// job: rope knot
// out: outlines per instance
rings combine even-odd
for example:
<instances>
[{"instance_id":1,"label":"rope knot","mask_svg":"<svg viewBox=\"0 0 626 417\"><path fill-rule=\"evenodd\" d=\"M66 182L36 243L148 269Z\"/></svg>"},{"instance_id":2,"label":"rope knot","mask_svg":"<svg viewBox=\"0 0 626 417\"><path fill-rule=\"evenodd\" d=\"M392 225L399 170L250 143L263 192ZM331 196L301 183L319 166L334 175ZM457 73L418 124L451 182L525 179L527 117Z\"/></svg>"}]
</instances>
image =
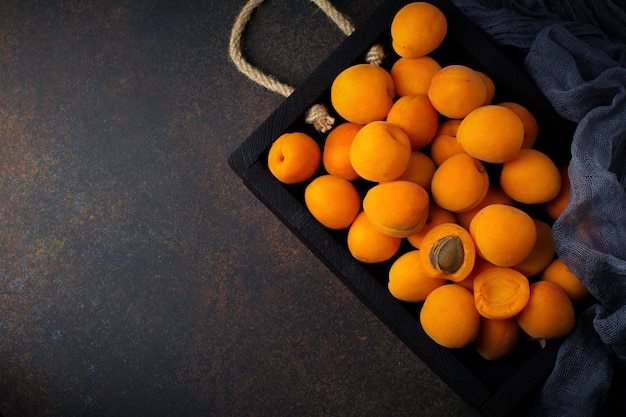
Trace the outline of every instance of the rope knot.
<instances>
[{"instance_id":1,"label":"rope knot","mask_svg":"<svg viewBox=\"0 0 626 417\"><path fill-rule=\"evenodd\" d=\"M309 124L313 125L318 132L324 133L332 129L332 128L336 119L329 114L327 109L324 105L320 104L314 104L306 111L305 116L305 122Z\"/></svg>"}]
</instances>

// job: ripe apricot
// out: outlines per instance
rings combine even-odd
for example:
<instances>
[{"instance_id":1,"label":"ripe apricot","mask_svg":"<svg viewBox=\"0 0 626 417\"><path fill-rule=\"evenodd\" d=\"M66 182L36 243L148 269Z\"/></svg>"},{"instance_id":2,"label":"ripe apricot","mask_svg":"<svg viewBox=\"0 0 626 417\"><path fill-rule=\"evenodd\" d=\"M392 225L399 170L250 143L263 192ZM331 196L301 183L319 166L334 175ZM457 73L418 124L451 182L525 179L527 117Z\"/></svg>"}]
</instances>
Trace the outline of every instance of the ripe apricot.
<instances>
[{"instance_id":1,"label":"ripe apricot","mask_svg":"<svg viewBox=\"0 0 626 417\"><path fill-rule=\"evenodd\" d=\"M546 267L541 276L541 280L552 282L560 286L574 303L584 300L589 294L588 290L585 286L579 279L567 266L561 259L556 258Z\"/></svg>"},{"instance_id":2,"label":"ripe apricot","mask_svg":"<svg viewBox=\"0 0 626 417\"><path fill-rule=\"evenodd\" d=\"M430 191L432 178L436 169L435 163L432 160L428 155L418 150L412 152L406 170L397 180L402 180L414 182L423 187L426 191Z\"/></svg>"},{"instance_id":3,"label":"ripe apricot","mask_svg":"<svg viewBox=\"0 0 626 417\"><path fill-rule=\"evenodd\" d=\"M317 177L310 182L305 189L304 198L306 206L315 219L329 229L338 230L348 228L361 209L361 197L355 186L347 180L328 174Z\"/></svg>"},{"instance_id":4,"label":"ripe apricot","mask_svg":"<svg viewBox=\"0 0 626 417\"><path fill-rule=\"evenodd\" d=\"M396 96L401 97L407 95L414 95L427 94L431 80L435 73L441 69L441 65L434 59L428 56L413 58L405 58L401 57L391 66L390 73L394 83Z\"/></svg>"},{"instance_id":5,"label":"ripe apricot","mask_svg":"<svg viewBox=\"0 0 626 417\"><path fill-rule=\"evenodd\" d=\"M441 278L456 282L463 280L469 275L474 267L476 254L474 244L470 235L467 230L455 223L444 223L435 226L425 234L420 245L420 255L424 270L430 276L434 278Z\"/></svg>"},{"instance_id":6,"label":"ripe apricot","mask_svg":"<svg viewBox=\"0 0 626 417\"><path fill-rule=\"evenodd\" d=\"M495 84L491 77L484 73L480 71L476 71L477 73L483 81L485 85L486 89L486 96L483 105L491 104L495 96L495 88L496 90Z\"/></svg>"},{"instance_id":7,"label":"ripe apricot","mask_svg":"<svg viewBox=\"0 0 626 417\"><path fill-rule=\"evenodd\" d=\"M538 121L528 108L516 102L500 102L498 105L508 108L514 112L519 117L523 124L524 128L524 134L522 148L532 148L535 144L538 136L539 128Z\"/></svg>"},{"instance_id":8,"label":"ripe apricot","mask_svg":"<svg viewBox=\"0 0 626 417\"><path fill-rule=\"evenodd\" d=\"M513 201L497 184L490 184L489 188L486 195L477 206L467 211L456 213L456 217L459 224L469 230L469 227L473 218L477 212L488 205L495 204L500 204L513 205Z\"/></svg>"},{"instance_id":9,"label":"ripe apricot","mask_svg":"<svg viewBox=\"0 0 626 417\"><path fill-rule=\"evenodd\" d=\"M428 193L418 184L408 181L392 181L377 184L368 190L363 199L363 210L373 226L383 233L395 237L405 237L422 228L426 222L428 214L429 202Z\"/></svg>"},{"instance_id":10,"label":"ripe apricot","mask_svg":"<svg viewBox=\"0 0 626 417\"><path fill-rule=\"evenodd\" d=\"M431 194L436 203L443 208L455 212L461 212L469 210L478 205L488 192L489 184L489 177L485 166L478 160L465 153L461 153L452 156L447 159L438 167L433 176L431 184Z\"/></svg>"},{"instance_id":11,"label":"ripe apricot","mask_svg":"<svg viewBox=\"0 0 626 417\"><path fill-rule=\"evenodd\" d=\"M350 162L349 155L350 147L354 138L363 125L349 122L345 122L335 126L328 134L325 141L322 153L322 162L325 169L328 173L350 181L357 180L359 176L353 168Z\"/></svg>"},{"instance_id":12,"label":"ripe apricot","mask_svg":"<svg viewBox=\"0 0 626 417\"><path fill-rule=\"evenodd\" d=\"M512 159L519 153L523 142L524 130L523 124L519 117L511 110L505 107L494 105L484 105L470 112L460 123L457 133L457 139L464 150L469 154L482 161L493 163L503 163Z\"/></svg>"},{"instance_id":13,"label":"ripe apricot","mask_svg":"<svg viewBox=\"0 0 626 417\"><path fill-rule=\"evenodd\" d=\"M331 103L333 107L341 117L350 122L365 124L377 120L384 120L393 103L395 96L395 88L390 74L382 67L370 64L355 64L345 69L336 76L331 85Z\"/></svg>"},{"instance_id":14,"label":"ripe apricot","mask_svg":"<svg viewBox=\"0 0 626 417\"><path fill-rule=\"evenodd\" d=\"M469 231L474 241L477 253L481 257L497 266L510 267L521 262L529 255L535 244L537 233L534 221L527 213L516 207L503 204L492 204L480 210L471 221Z\"/></svg>"},{"instance_id":15,"label":"ripe apricot","mask_svg":"<svg viewBox=\"0 0 626 417\"><path fill-rule=\"evenodd\" d=\"M465 117L473 110L483 105L485 101L487 92L484 82L475 70L463 65L453 64L444 67L434 75L429 86L428 95L434 108L441 114L452 119L461 119Z\"/></svg>"},{"instance_id":16,"label":"ripe apricot","mask_svg":"<svg viewBox=\"0 0 626 417\"><path fill-rule=\"evenodd\" d=\"M407 237L407 239L412 246L419 249L422 241L424 237L431 229L440 224L447 223L456 223L455 214L438 206L431 198L429 205L427 220L424 226L420 229Z\"/></svg>"},{"instance_id":17,"label":"ripe apricot","mask_svg":"<svg viewBox=\"0 0 626 417\"><path fill-rule=\"evenodd\" d=\"M449 119L440 123L438 128L437 135L447 135L451 136L456 137L459 126L462 120L458 119Z\"/></svg>"},{"instance_id":18,"label":"ripe apricot","mask_svg":"<svg viewBox=\"0 0 626 417\"><path fill-rule=\"evenodd\" d=\"M477 256L475 259L474 266L472 270L468 276L464 279L455 283L469 290L473 293L474 282L477 275L486 269L495 266L491 263Z\"/></svg>"},{"instance_id":19,"label":"ripe apricot","mask_svg":"<svg viewBox=\"0 0 626 417\"><path fill-rule=\"evenodd\" d=\"M434 289L446 284L445 280L432 278L425 273L420 261L418 250L412 250L401 255L394 261L389 270L389 274L388 289L393 296L398 299L407 302L420 302L424 301L427 295L431 293Z\"/></svg>"},{"instance_id":20,"label":"ripe apricot","mask_svg":"<svg viewBox=\"0 0 626 417\"><path fill-rule=\"evenodd\" d=\"M555 255L555 250L552 238L552 227L547 223L537 219L533 219L537 233L536 242L528 256L521 262L512 267L528 277L531 277L541 273L552 261Z\"/></svg>"},{"instance_id":21,"label":"ripe apricot","mask_svg":"<svg viewBox=\"0 0 626 417\"><path fill-rule=\"evenodd\" d=\"M439 115L430 102L427 95L422 94L415 96L409 95L401 97L395 102L389 111L386 120L391 123L401 128L408 136L413 150L418 150L428 145L434 138L438 128L439 122Z\"/></svg>"},{"instance_id":22,"label":"ripe apricot","mask_svg":"<svg viewBox=\"0 0 626 417\"><path fill-rule=\"evenodd\" d=\"M575 324L575 314L572 302L565 291L555 283L547 281L538 281L530 285L530 296L527 304L516 316L517 321L521 328L531 337L535 339L555 339L563 337L569 333L573 328Z\"/></svg>"},{"instance_id":23,"label":"ripe apricot","mask_svg":"<svg viewBox=\"0 0 626 417\"><path fill-rule=\"evenodd\" d=\"M559 193L561 186L561 176L558 168L554 162L545 154L535 149L521 149L517 156L503 164L500 176L500 184L502 188L513 200L527 204L540 204L545 203L555 198Z\"/></svg>"},{"instance_id":24,"label":"ripe apricot","mask_svg":"<svg viewBox=\"0 0 626 417\"><path fill-rule=\"evenodd\" d=\"M481 317L480 325L478 335L474 342L474 347L478 354L485 359L490 360L496 360L504 357L514 350L520 338L521 330L515 318L499 320L489 319Z\"/></svg>"},{"instance_id":25,"label":"ripe apricot","mask_svg":"<svg viewBox=\"0 0 626 417\"><path fill-rule=\"evenodd\" d=\"M349 251L354 258L363 263L377 263L386 261L392 258L399 250L402 240L401 238L392 237L382 233L372 225L362 210L354 220L348 229L347 242Z\"/></svg>"},{"instance_id":26,"label":"ripe apricot","mask_svg":"<svg viewBox=\"0 0 626 417\"><path fill-rule=\"evenodd\" d=\"M446 17L442 11L437 7L429 3L420 1L407 4L398 10L394 16L390 27L392 42L392 47L399 56L413 58L427 55L436 49L443 41L447 33L448 26Z\"/></svg>"},{"instance_id":27,"label":"ripe apricot","mask_svg":"<svg viewBox=\"0 0 626 417\"><path fill-rule=\"evenodd\" d=\"M569 204L570 200L571 185L570 183L568 171L568 165L562 165L558 167L561 178L561 186L558 193L555 198L545 203L545 209L548 215L553 219L557 219Z\"/></svg>"},{"instance_id":28,"label":"ripe apricot","mask_svg":"<svg viewBox=\"0 0 626 417\"><path fill-rule=\"evenodd\" d=\"M494 266L486 269L476 275L473 286L474 298L477 310L481 316L491 319L505 319L513 317L522 310L528 301L530 293L528 278L521 273L511 268Z\"/></svg>"},{"instance_id":29,"label":"ripe apricot","mask_svg":"<svg viewBox=\"0 0 626 417\"><path fill-rule=\"evenodd\" d=\"M447 284L433 290L426 298L420 312L420 322L425 333L439 345L449 348L462 348L471 344L477 337L480 324L480 316L475 307L472 293L466 289L455 284Z\"/></svg>"},{"instance_id":30,"label":"ripe apricot","mask_svg":"<svg viewBox=\"0 0 626 417\"><path fill-rule=\"evenodd\" d=\"M317 171L321 163L321 149L317 142L310 136L304 133L298 132L289 132L281 135L273 142L269 150L268 157L268 168L273 175L280 181L286 184L294 184L302 182L312 177Z\"/></svg>"},{"instance_id":31,"label":"ripe apricot","mask_svg":"<svg viewBox=\"0 0 626 417\"><path fill-rule=\"evenodd\" d=\"M349 154L350 162L355 171L364 179L374 182L382 182L395 180L406 171L411 155L411 147L409 138L401 128L385 121L375 121L363 126L356 135L352 143Z\"/></svg>"}]
</instances>

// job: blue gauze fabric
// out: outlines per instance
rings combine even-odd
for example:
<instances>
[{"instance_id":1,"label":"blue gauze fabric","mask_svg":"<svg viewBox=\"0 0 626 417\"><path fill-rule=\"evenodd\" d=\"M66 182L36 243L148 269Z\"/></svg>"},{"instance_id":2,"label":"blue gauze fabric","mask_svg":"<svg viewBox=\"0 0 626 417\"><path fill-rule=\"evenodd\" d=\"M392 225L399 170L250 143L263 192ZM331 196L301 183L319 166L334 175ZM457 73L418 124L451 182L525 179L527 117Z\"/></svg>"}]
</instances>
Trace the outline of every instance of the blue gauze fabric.
<instances>
[{"instance_id":1,"label":"blue gauze fabric","mask_svg":"<svg viewBox=\"0 0 626 417\"><path fill-rule=\"evenodd\" d=\"M586 286L595 299L593 304L581 312L574 329L562 342L554 368L530 406L529 416L626 416L626 108L626 14L609 0L453 0L454 4L460 9L498 45L518 47L524 57L524 68L561 116L577 124L571 148L572 157L569 168L571 187L571 203L553 225L553 238L558 255Z\"/></svg>"}]
</instances>

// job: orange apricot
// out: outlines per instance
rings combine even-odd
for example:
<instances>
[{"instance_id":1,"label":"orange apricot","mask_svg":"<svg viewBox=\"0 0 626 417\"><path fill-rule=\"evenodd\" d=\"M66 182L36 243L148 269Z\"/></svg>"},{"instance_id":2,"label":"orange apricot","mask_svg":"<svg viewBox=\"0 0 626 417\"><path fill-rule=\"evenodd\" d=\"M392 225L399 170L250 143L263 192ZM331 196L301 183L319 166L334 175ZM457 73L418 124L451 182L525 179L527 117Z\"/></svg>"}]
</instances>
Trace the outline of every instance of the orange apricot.
<instances>
[{"instance_id":1,"label":"orange apricot","mask_svg":"<svg viewBox=\"0 0 626 417\"><path fill-rule=\"evenodd\" d=\"M411 155L411 147L409 138L400 127L384 121L374 121L363 126L355 136L349 151L350 163L359 176L369 181L376 182L392 181L396 179L406 171Z\"/></svg>"},{"instance_id":2,"label":"orange apricot","mask_svg":"<svg viewBox=\"0 0 626 417\"><path fill-rule=\"evenodd\" d=\"M361 209L361 197L355 186L347 180L328 174L317 176L305 187L304 200L307 208L316 220L329 229L339 230L348 228Z\"/></svg>"},{"instance_id":3,"label":"orange apricot","mask_svg":"<svg viewBox=\"0 0 626 417\"><path fill-rule=\"evenodd\" d=\"M415 96L409 95L401 97L395 102L389 111L386 120L391 123L399 127L406 133L410 140L412 149L417 150L427 146L434 138L438 128L439 122L439 115L430 102L427 95L422 95Z\"/></svg>"},{"instance_id":4,"label":"orange apricot","mask_svg":"<svg viewBox=\"0 0 626 417\"><path fill-rule=\"evenodd\" d=\"M434 227L425 234L420 244L420 254L423 267L426 273L434 278L441 278L456 282L463 280L471 273L475 263L475 251L474 244L470 235L467 230L455 223L443 223Z\"/></svg>"},{"instance_id":5,"label":"orange apricot","mask_svg":"<svg viewBox=\"0 0 626 417\"><path fill-rule=\"evenodd\" d=\"M434 75L429 86L428 95L434 108L441 114L452 119L461 119L465 117L473 110L483 105L485 101L487 92L484 82L475 70L463 65L453 64L444 67Z\"/></svg>"},{"instance_id":6,"label":"orange apricot","mask_svg":"<svg viewBox=\"0 0 626 417\"><path fill-rule=\"evenodd\" d=\"M451 212L440 207L431 199L429 205L427 220L424 226L420 229L407 237L408 242L414 247L419 249L422 241L424 237L431 229L440 224L447 223L455 223L456 219L454 213Z\"/></svg>"},{"instance_id":7,"label":"orange apricot","mask_svg":"<svg viewBox=\"0 0 626 417\"><path fill-rule=\"evenodd\" d=\"M531 337L535 339L555 339L563 337L569 333L573 328L575 324L575 314L573 304L565 291L555 283L547 281L538 281L530 285L530 296L527 304L516 316L517 321L521 328Z\"/></svg>"},{"instance_id":8,"label":"orange apricot","mask_svg":"<svg viewBox=\"0 0 626 417\"><path fill-rule=\"evenodd\" d=\"M480 71L476 71L484 83L486 88L486 96L483 105L491 104L495 96L495 88L496 90L495 84L491 77L485 73Z\"/></svg>"},{"instance_id":9,"label":"orange apricot","mask_svg":"<svg viewBox=\"0 0 626 417\"><path fill-rule=\"evenodd\" d=\"M389 274L388 289L393 296L398 299L407 302L420 302L424 301L427 295L431 293L434 289L446 284L445 280L438 279L430 277L425 273L420 261L418 250L411 250L398 257L392 264L389 270Z\"/></svg>"},{"instance_id":10,"label":"orange apricot","mask_svg":"<svg viewBox=\"0 0 626 417\"><path fill-rule=\"evenodd\" d=\"M447 33L448 27L447 20L444 14L439 8L432 4L419 1L410 3L402 7L395 14L390 27L392 42L392 47L399 56L413 58L427 55L436 49L443 41Z\"/></svg>"},{"instance_id":11,"label":"orange apricot","mask_svg":"<svg viewBox=\"0 0 626 417\"><path fill-rule=\"evenodd\" d=\"M523 124L524 128L524 132L522 148L531 148L535 145L539 130L539 125L537 120L527 107L515 102L500 102L498 105L508 108L514 112L519 117Z\"/></svg>"},{"instance_id":12,"label":"orange apricot","mask_svg":"<svg viewBox=\"0 0 626 417\"><path fill-rule=\"evenodd\" d=\"M447 284L433 290L426 298L420 312L420 323L426 334L439 345L449 348L462 348L471 344L477 337L480 324L480 316L475 307L472 293L466 289L455 284Z\"/></svg>"},{"instance_id":13,"label":"orange apricot","mask_svg":"<svg viewBox=\"0 0 626 417\"><path fill-rule=\"evenodd\" d=\"M434 161L426 154L417 150L411 153L410 159L407 167L405 171L397 180L402 180L414 182L423 187L426 191L430 191L432 178L436 169Z\"/></svg>"},{"instance_id":14,"label":"orange apricot","mask_svg":"<svg viewBox=\"0 0 626 417\"><path fill-rule=\"evenodd\" d=\"M502 163L513 159L520 151L523 141L524 129L522 121L513 111L501 106L493 105L484 105L470 112L460 123L457 133L457 139L464 150L469 154L482 161L493 163Z\"/></svg>"},{"instance_id":15,"label":"orange apricot","mask_svg":"<svg viewBox=\"0 0 626 417\"><path fill-rule=\"evenodd\" d=\"M428 56L413 58L408 58L400 57L392 66L390 70L390 74L394 82L396 96L401 97L407 95L414 95L427 94L431 80L435 73L441 69L441 65L434 59Z\"/></svg>"},{"instance_id":16,"label":"orange apricot","mask_svg":"<svg viewBox=\"0 0 626 417\"><path fill-rule=\"evenodd\" d=\"M268 168L273 175L280 181L286 184L293 184L300 183L312 177L317 171L321 163L321 149L317 142L310 136L304 133L298 132L289 132L281 135L273 142L269 150L268 157Z\"/></svg>"},{"instance_id":17,"label":"orange apricot","mask_svg":"<svg viewBox=\"0 0 626 417\"><path fill-rule=\"evenodd\" d=\"M475 215L470 224L469 232L474 241L477 254L497 266L510 267L521 262L529 255L535 244L537 233L534 221L527 213L516 207L503 204L492 204L483 208Z\"/></svg>"},{"instance_id":18,"label":"orange apricot","mask_svg":"<svg viewBox=\"0 0 626 417\"><path fill-rule=\"evenodd\" d=\"M455 212L461 212L470 210L481 202L487 193L489 186L489 177L485 166L478 160L465 153L461 153L452 156L447 159L438 167L433 176L431 183L431 194L436 203L443 208Z\"/></svg>"},{"instance_id":19,"label":"orange apricot","mask_svg":"<svg viewBox=\"0 0 626 417\"><path fill-rule=\"evenodd\" d=\"M460 119L447 119L439 124L437 135L447 135L451 136L456 137L459 126L462 120Z\"/></svg>"},{"instance_id":20,"label":"orange apricot","mask_svg":"<svg viewBox=\"0 0 626 417\"><path fill-rule=\"evenodd\" d=\"M505 319L513 317L521 311L528 301L530 293L528 278L518 271L511 268L494 266L486 269L476 275L473 285L473 290L476 307L481 316L491 319Z\"/></svg>"},{"instance_id":21,"label":"orange apricot","mask_svg":"<svg viewBox=\"0 0 626 417\"><path fill-rule=\"evenodd\" d=\"M585 286L579 279L567 266L561 259L556 258L546 267L541 276L541 280L552 282L560 286L574 303L584 300L589 294L588 290Z\"/></svg>"},{"instance_id":22,"label":"orange apricot","mask_svg":"<svg viewBox=\"0 0 626 417\"><path fill-rule=\"evenodd\" d=\"M540 274L552 261L555 255L555 249L552 238L552 227L547 223L537 219L533 219L537 233L536 242L528 256L521 262L512 267L528 277L531 277Z\"/></svg>"},{"instance_id":23,"label":"orange apricot","mask_svg":"<svg viewBox=\"0 0 626 417\"><path fill-rule=\"evenodd\" d=\"M362 210L353 221L348 230L347 239L347 243L349 251L354 258L361 262L369 264L383 262L392 258L398 251L402 242L401 238L392 237L381 232L372 225Z\"/></svg>"},{"instance_id":24,"label":"orange apricot","mask_svg":"<svg viewBox=\"0 0 626 417\"><path fill-rule=\"evenodd\" d=\"M363 211L373 226L383 233L395 237L405 237L415 232L423 227L427 220L429 204L429 196L423 187L413 182L407 181L391 181L377 184L368 190L363 199Z\"/></svg>"},{"instance_id":25,"label":"orange apricot","mask_svg":"<svg viewBox=\"0 0 626 417\"><path fill-rule=\"evenodd\" d=\"M555 198L559 193L561 186L561 176L558 168L554 162L545 154L535 149L522 149L514 158L508 161L503 164L500 176L500 184L503 190L515 201L527 204L540 204L545 203Z\"/></svg>"},{"instance_id":26,"label":"orange apricot","mask_svg":"<svg viewBox=\"0 0 626 417\"><path fill-rule=\"evenodd\" d=\"M451 156L465 152L457 140L456 137L444 134L436 136L430 143L430 154L437 167L440 165Z\"/></svg>"},{"instance_id":27,"label":"orange apricot","mask_svg":"<svg viewBox=\"0 0 626 417\"><path fill-rule=\"evenodd\" d=\"M345 69L336 76L331 85L331 103L333 107L341 117L350 122L365 124L377 120L384 120L393 103L395 96L395 88L390 74L382 67L370 64L355 64Z\"/></svg>"},{"instance_id":28,"label":"orange apricot","mask_svg":"<svg viewBox=\"0 0 626 417\"><path fill-rule=\"evenodd\" d=\"M459 224L468 229L471 221L477 212L488 205L495 204L500 204L513 205L513 201L497 184L490 184L489 188L485 196L477 206L467 211L456 213L456 217Z\"/></svg>"},{"instance_id":29,"label":"orange apricot","mask_svg":"<svg viewBox=\"0 0 626 417\"><path fill-rule=\"evenodd\" d=\"M474 282L477 275L486 269L495 266L491 263L477 256L476 255L473 269L467 277L460 281L455 283L473 292L474 290Z\"/></svg>"},{"instance_id":30,"label":"orange apricot","mask_svg":"<svg viewBox=\"0 0 626 417\"><path fill-rule=\"evenodd\" d=\"M558 167L561 178L561 186L557 195L551 200L545 203L544 207L548 215L553 219L557 219L569 204L570 200L571 185L569 180L568 165L562 165Z\"/></svg>"},{"instance_id":31,"label":"orange apricot","mask_svg":"<svg viewBox=\"0 0 626 417\"><path fill-rule=\"evenodd\" d=\"M322 163L325 169L328 173L350 181L357 180L359 176L353 168L350 162L349 155L350 147L354 138L363 125L349 122L345 122L335 126L328 134L325 141L322 153Z\"/></svg>"},{"instance_id":32,"label":"orange apricot","mask_svg":"<svg viewBox=\"0 0 626 417\"><path fill-rule=\"evenodd\" d=\"M474 342L474 348L480 356L487 360L496 360L504 357L514 350L521 336L521 330L515 318L497 320L481 317L480 325L478 335Z\"/></svg>"}]
</instances>

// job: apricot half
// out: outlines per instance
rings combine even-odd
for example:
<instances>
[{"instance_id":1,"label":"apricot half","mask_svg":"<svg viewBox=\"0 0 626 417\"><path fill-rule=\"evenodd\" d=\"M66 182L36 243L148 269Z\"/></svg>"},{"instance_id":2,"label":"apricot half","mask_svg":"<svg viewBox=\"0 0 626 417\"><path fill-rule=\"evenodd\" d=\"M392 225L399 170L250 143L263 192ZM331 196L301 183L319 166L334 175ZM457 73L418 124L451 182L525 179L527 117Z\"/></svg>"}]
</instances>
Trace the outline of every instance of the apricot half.
<instances>
[{"instance_id":1,"label":"apricot half","mask_svg":"<svg viewBox=\"0 0 626 417\"><path fill-rule=\"evenodd\" d=\"M449 280L455 282L465 279L471 272L474 266L475 260L475 248L472 239L467 230L455 223L443 223L434 227L425 234L420 244L420 256L425 272L430 276Z\"/></svg>"},{"instance_id":2,"label":"apricot half","mask_svg":"<svg viewBox=\"0 0 626 417\"><path fill-rule=\"evenodd\" d=\"M505 319L513 317L523 309L528 301L530 293L528 278L521 273L511 268L500 267L495 266L486 269L476 275L473 286L474 296L476 307L481 316L491 319Z\"/></svg>"}]
</instances>

